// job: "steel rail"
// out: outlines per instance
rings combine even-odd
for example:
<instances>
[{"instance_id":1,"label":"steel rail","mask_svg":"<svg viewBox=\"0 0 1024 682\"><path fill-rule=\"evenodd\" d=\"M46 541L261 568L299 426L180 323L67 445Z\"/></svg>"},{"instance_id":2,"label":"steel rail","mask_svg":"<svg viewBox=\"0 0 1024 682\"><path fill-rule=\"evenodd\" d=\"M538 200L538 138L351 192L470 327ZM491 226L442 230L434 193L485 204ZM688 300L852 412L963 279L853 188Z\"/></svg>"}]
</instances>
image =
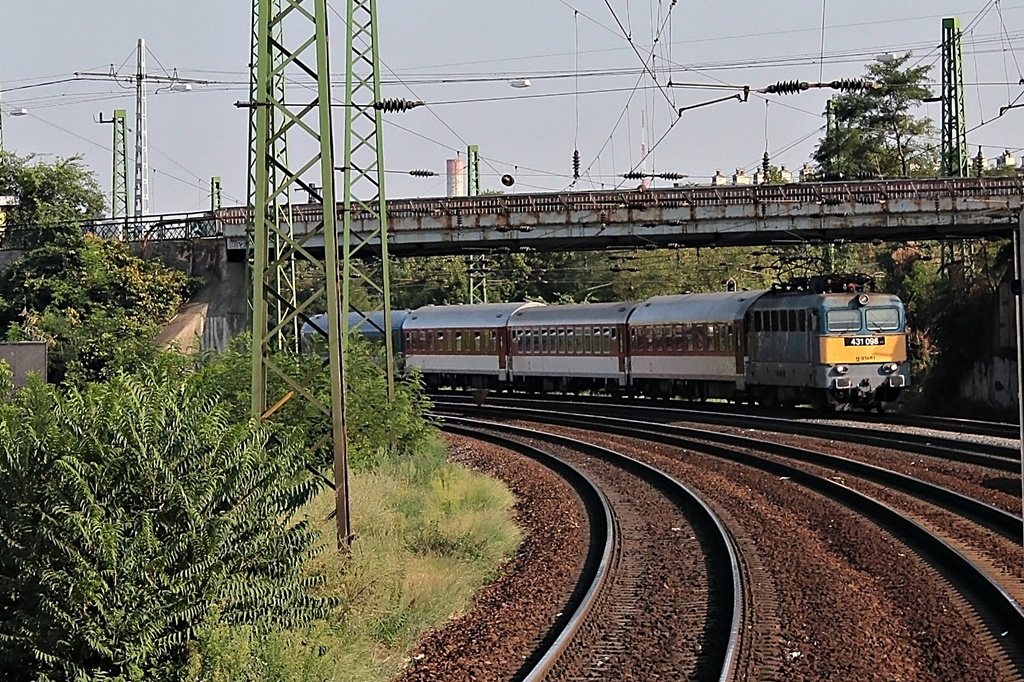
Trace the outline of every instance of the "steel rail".
<instances>
[{"instance_id":1,"label":"steel rail","mask_svg":"<svg viewBox=\"0 0 1024 682\"><path fill-rule=\"evenodd\" d=\"M529 657L516 676L527 682L539 682L546 677L577 633L595 605L605 583L618 540L610 504L601 490L585 473L554 455L538 448L471 427L482 425L469 419L449 418L442 427L445 431L473 439L486 441L517 452L537 461L559 475L571 485L583 502L590 523L591 543L579 583L587 586L581 595L579 586L562 612L568 614L553 625L550 633L542 642L540 649L543 653L538 657Z\"/></svg>"},{"instance_id":2,"label":"steel rail","mask_svg":"<svg viewBox=\"0 0 1024 682\"><path fill-rule=\"evenodd\" d=\"M836 482L781 462L764 458L730 447L652 432L634 428L631 436L664 443L671 439L676 446L688 448L761 470L776 476L785 477L838 502L864 516L899 538L951 584L971 605L997 644L1008 656L1020 674L1024 674L1024 610L1009 593L987 574L956 549L928 530L888 505ZM546 423L571 421L573 426L587 430L608 431L591 415L577 415L555 414L548 410L538 420ZM631 430L625 426L616 426L616 432ZM704 439L709 432L699 432L699 438ZM757 441L758 448L767 444Z\"/></svg>"},{"instance_id":3,"label":"steel rail","mask_svg":"<svg viewBox=\"0 0 1024 682\"><path fill-rule=\"evenodd\" d=\"M580 451L618 467L651 484L673 502L695 527L711 530L706 534L705 553L713 563L708 572L710 581L716 584L721 594L721 603L729 604L729 617L708 623L705 630L715 628L713 632L705 637L706 643L702 652L704 660L709 668L719 671L717 678L719 682L728 682L734 673L742 620L742 600L743 590L738 555L730 535L717 515L696 492L678 480L650 465L610 449L557 434L503 424L477 421L456 417L447 417L442 427L449 430L451 421L463 426L472 424L478 428L498 428L505 434L513 434L541 440ZM561 648L551 650L543 656L536 669L526 679L532 682L542 680L554 665L582 623L581 618L575 622L571 635L567 630L555 641ZM500 443L506 447L524 446L517 441L491 434L491 442ZM722 576L729 576L728 580L717 582ZM472 438L481 432L474 430ZM558 459L548 453L547 458ZM564 467L572 467L563 461Z\"/></svg>"},{"instance_id":4,"label":"steel rail","mask_svg":"<svg viewBox=\"0 0 1024 682\"><path fill-rule=\"evenodd\" d=\"M684 441L693 449L700 449L699 441L764 452L818 466L834 469L904 493L957 514L1009 539L1018 540L1024 533L1024 519L999 508L938 485L867 463L810 449L743 436L652 422L642 422L606 416L599 421L592 415L573 413L530 410L521 408L502 408L510 413L511 417L577 427L583 422L586 428L626 436L637 436L675 446Z\"/></svg>"},{"instance_id":5,"label":"steel rail","mask_svg":"<svg viewBox=\"0 0 1024 682\"><path fill-rule=\"evenodd\" d=\"M897 449L918 454L987 467L1002 471L1020 473L1019 451L1015 448L987 443L975 443L946 437L886 431L882 432L865 428L799 421L789 418L671 407L649 404L615 403L599 401L580 401L578 405L596 414L614 416L626 413L636 415L646 421L684 421L737 428L771 431L869 445L890 450ZM487 399L487 404L495 406L519 406L529 409L548 410L557 398L540 399L493 396ZM473 398L453 395L454 400L469 403ZM572 401L561 400L562 404L573 405Z\"/></svg>"}]
</instances>

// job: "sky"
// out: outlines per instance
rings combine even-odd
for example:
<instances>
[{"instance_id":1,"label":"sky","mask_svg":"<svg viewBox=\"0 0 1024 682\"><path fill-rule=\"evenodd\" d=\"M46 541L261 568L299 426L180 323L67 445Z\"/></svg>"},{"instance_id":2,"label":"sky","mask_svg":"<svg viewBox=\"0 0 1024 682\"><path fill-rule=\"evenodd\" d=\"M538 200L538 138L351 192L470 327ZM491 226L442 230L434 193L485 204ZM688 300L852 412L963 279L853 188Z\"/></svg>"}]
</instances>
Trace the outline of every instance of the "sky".
<instances>
[{"instance_id":1,"label":"sky","mask_svg":"<svg viewBox=\"0 0 1024 682\"><path fill-rule=\"evenodd\" d=\"M971 156L983 144L987 158L1024 148L1024 108L999 112L1024 92L1024 0L859 0L787 0L783 2L664 0L458 0L407 2L377 2L384 97L425 100L428 106L388 118L384 134L387 197L396 198L444 196L445 159L464 156L467 144L480 146L483 189L504 189L499 177L511 173L517 182L508 192L583 190L636 186L620 176L640 165L642 144L650 150L646 171L685 174L690 182L708 182L715 172L755 171L767 147L773 163L795 170L807 162L822 133L826 89L789 96L751 96L746 103L734 100L678 111L735 93L721 85L761 87L782 80L826 81L863 75L865 64L882 54L913 52L911 64L932 64L938 94L942 17L959 16L964 28L964 78ZM29 3L0 0L5 29L0 37L0 90L4 148L19 154L35 154L44 160L80 154L109 194L111 182L111 127L95 120L127 108L130 128L134 129L135 91L108 80L75 80L76 71L134 73L136 40L147 39L149 73L209 81L187 93L149 90L151 214L199 211L210 207L210 177L222 177L225 205L243 204L246 195L248 115L233 104L247 98L252 2L245 0L34 0ZM343 17L347 3L334 0L330 17L332 72L341 83L345 66ZM918 112L939 122L941 106L934 102ZM582 178L572 180L572 157L579 149ZM438 178L409 177L412 169L435 170ZM529 79L530 88L512 88L515 79ZM335 115L339 158L341 117Z\"/></svg>"}]
</instances>

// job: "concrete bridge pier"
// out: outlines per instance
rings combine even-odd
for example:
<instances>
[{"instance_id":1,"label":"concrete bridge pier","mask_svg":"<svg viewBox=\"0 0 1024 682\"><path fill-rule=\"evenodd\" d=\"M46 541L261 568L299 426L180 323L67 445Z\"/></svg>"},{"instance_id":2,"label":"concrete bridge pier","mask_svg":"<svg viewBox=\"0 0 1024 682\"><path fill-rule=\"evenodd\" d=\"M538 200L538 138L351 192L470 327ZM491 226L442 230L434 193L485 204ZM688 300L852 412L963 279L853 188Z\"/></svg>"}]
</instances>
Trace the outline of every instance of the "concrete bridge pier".
<instances>
[{"instance_id":1,"label":"concrete bridge pier","mask_svg":"<svg viewBox=\"0 0 1024 682\"><path fill-rule=\"evenodd\" d=\"M217 238L184 241L131 243L132 253L143 258L159 260L168 267L205 279L206 283L164 328L157 340L162 347L176 346L184 352L223 351L235 337L248 330L248 284L244 262L229 262L225 240Z\"/></svg>"}]
</instances>

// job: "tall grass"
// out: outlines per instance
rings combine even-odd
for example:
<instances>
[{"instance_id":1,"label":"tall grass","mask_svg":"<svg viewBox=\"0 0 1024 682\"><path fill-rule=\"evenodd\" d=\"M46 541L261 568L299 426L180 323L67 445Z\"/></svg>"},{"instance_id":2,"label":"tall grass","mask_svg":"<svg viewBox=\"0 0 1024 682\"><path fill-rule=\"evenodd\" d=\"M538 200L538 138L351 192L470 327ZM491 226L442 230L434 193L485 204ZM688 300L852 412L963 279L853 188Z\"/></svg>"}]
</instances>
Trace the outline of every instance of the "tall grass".
<instances>
[{"instance_id":1,"label":"tall grass","mask_svg":"<svg viewBox=\"0 0 1024 682\"><path fill-rule=\"evenodd\" d=\"M308 570L325 576L324 592L341 598L341 606L332 618L304 631L283 631L261 640L246 628L230 628L214 620L194 649L187 679L197 682L290 681L374 682L388 680L400 671L419 636L472 607L473 598L517 548L522 535L510 518L514 496L497 481L447 463L443 443L434 439L411 456L379 462L373 470L353 473L350 486L353 527L358 536L348 555L327 551L313 561ZM325 519L334 507L333 493L329 491L312 502L308 511L313 518ZM320 528L324 542L334 545L335 522L324 520Z\"/></svg>"}]
</instances>

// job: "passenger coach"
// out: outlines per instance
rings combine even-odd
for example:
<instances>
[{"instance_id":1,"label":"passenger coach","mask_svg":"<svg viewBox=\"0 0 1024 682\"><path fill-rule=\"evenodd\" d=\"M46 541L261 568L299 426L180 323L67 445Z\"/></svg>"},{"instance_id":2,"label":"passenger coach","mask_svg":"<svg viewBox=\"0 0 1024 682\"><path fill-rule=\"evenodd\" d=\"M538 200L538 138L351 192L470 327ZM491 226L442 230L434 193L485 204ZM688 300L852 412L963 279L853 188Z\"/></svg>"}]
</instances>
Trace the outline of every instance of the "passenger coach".
<instances>
[{"instance_id":1,"label":"passenger coach","mask_svg":"<svg viewBox=\"0 0 1024 682\"><path fill-rule=\"evenodd\" d=\"M539 303L518 302L451 306L423 307L413 311L406 319L403 326L406 366L419 368L427 385L431 387L445 386L484 389L498 388L506 383L509 377L508 356L509 343L508 326L511 316L520 310L544 305Z\"/></svg>"},{"instance_id":2,"label":"passenger coach","mask_svg":"<svg viewBox=\"0 0 1024 682\"><path fill-rule=\"evenodd\" d=\"M607 390L611 392L621 392L628 384L628 349L625 343L628 317L639 303L602 303L521 308L512 315L509 324L512 387L528 390L552 391Z\"/></svg>"}]
</instances>

